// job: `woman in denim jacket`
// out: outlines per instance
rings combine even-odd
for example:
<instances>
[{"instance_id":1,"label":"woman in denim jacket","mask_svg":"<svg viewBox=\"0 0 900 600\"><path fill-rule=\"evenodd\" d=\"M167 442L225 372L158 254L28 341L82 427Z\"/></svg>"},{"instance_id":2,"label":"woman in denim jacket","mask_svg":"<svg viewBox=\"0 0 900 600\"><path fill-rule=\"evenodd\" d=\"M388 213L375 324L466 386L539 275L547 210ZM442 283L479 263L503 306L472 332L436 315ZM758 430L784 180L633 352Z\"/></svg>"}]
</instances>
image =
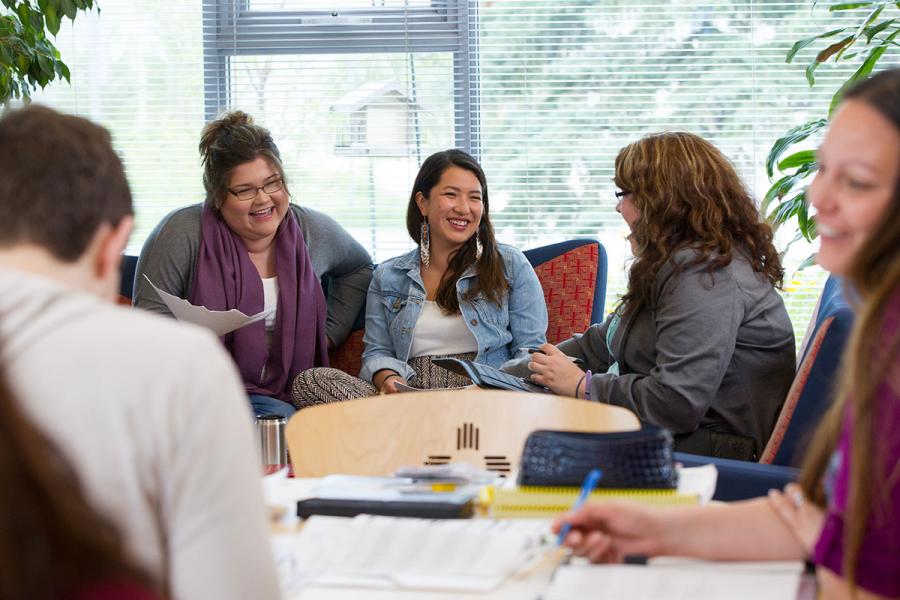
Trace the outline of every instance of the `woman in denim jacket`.
<instances>
[{"instance_id":1,"label":"woman in denim jacket","mask_svg":"<svg viewBox=\"0 0 900 600\"><path fill-rule=\"evenodd\" d=\"M519 250L496 242L489 218L488 188L482 168L470 155L456 149L433 154L424 162L415 181L407 210L407 229L419 248L378 265L368 292L366 314L365 349L360 380L333 369L313 369L299 375L294 386L294 403L306 405L397 391L397 383L423 389L457 387L471 383L468 379L431 365L432 356L455 356L497 367L515 357L526 354L521 348L539 346L545 342L547 314L542 288L529 262Z\"/></svg>"}]
</instances>

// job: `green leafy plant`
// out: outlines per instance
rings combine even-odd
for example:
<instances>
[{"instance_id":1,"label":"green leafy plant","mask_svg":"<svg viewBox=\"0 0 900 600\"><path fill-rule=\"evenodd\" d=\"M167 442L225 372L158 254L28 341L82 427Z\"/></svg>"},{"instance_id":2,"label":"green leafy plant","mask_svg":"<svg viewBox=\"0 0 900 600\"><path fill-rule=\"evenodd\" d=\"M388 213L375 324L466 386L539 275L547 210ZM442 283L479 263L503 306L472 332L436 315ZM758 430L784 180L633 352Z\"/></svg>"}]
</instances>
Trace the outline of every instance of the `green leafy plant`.
<instances>
[{"instance_id":1,"label":"green leafy plant","mask_svg":"<svg viewBox=\"0 0 900 600\"><path fill-rule=\"evenodd\" d=\"M827 45L816 53L805 69L806 78L811 88L816 82L816 70L826 62L856 65L856 69L832 96L828 111L829 118L839 103L845 90L856 82L869 76L885 53L900 47L900 2L889 2L884 0L853 2L836 2L827 7L832 14L855 10L852 24L797 41L787 53L786 62L791 63L803 51L811 46ZM772 185L762 201L761 209L775 228L796 218L797 232L789 245L801 239L811 240L817 236L814 219L809 216L806 189L810 177L818 168L813 150L794 150L795 146L824 129L827 123L827 118L814 119L790 129L773 144L766 161L766 170ZM812 260L808 259L800 268L807 266Z\"/></svg>"},{"instance_id":2,"label":"green leafy plant","mask_svg":"<svg viewBox=\"0 0 900 600\"><path fill-rule=\"evenodd\" d=\"M0 0L4 8L0 10L0 104L7 103L12 99L29 100L32 92L58 78L70 81L70 73L58 50L48 37L48 33L55 37L59 30L63 18L75 19L79 11L90 11L95 4L94 0Z\"/></svg>"}]
</instances>

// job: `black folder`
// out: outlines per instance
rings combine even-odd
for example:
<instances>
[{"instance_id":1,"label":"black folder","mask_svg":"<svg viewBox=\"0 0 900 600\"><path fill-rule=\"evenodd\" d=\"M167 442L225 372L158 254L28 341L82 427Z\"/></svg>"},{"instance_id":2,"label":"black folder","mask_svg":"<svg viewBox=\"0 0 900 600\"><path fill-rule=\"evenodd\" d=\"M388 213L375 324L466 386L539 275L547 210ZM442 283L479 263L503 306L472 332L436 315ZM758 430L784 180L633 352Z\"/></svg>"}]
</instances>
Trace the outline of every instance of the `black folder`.
<instances>
[{"instance_id":1,"label":"black folder","mask_svg":"<svg viewBox=\"0 0 900 600\"><path fill-rule=\"evenodd\" d=\"M393 500L386 501L353 499L323 498L312 498L299 501L297 505L297 515L302 518L314 515L337 516L352 517L361 514L439 519L458 519L472 517L474 510L474 498L463 502L443 501L411 501Z\"/></svg>"}]
</instances>

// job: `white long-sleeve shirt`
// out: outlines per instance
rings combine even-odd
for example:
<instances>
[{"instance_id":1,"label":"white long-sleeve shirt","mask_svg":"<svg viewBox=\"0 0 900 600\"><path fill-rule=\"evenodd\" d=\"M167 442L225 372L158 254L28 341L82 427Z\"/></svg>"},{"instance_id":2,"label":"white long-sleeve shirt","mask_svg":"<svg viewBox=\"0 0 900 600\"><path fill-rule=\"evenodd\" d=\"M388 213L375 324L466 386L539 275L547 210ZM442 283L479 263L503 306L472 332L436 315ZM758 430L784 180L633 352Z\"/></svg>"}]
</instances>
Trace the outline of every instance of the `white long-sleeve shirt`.
<instances>
[{"instance_id":1,"label":"white long-sleeve shirt","mask_svg":"<svg viewBox=\"0 0 900 600\"><path fill-rule=\"evenodd\" d=\"M217 599L276 598L280 595L269 542L261 492L258 456L253 444L252 419L240 379L227 354L210 332L129 308L119 307L46 279L0 268L0 367L6 370L13 392L27 414L58 446L76 470L91 502L117 523L136 561L163 582L165 592L175 599Z\"/></svg>"}]
</instances>

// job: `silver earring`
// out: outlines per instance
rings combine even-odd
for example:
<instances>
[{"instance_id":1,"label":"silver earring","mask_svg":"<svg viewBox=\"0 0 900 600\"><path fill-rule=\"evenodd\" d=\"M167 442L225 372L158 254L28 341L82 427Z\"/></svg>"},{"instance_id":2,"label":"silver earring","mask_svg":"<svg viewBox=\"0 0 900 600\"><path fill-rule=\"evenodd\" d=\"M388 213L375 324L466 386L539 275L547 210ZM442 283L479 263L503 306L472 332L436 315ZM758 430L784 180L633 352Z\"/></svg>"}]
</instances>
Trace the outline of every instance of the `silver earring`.
<instances>
[{"instance_id":1,"label":"silver earring","mask_svg":"<svg viewBox=\"0 0 900 600\"><path fill-rule=\"evenodd\" d=\"M423 220L421 227L420 246L420 258L422 263L426 269L429 268L430 262L430 232L427 218Z\"/></svg>"},{"instance_id":2,"label":"silver earring","mask_svg":"<svg viewBox=\"0 0 900 600\"><path fill-rule=\"evenodd\" d=\"M478 236L478 234L476 231L475 238L475 261L477 262L481 257L483 253L483 246Z\"/></svg>"}]
</instances>

